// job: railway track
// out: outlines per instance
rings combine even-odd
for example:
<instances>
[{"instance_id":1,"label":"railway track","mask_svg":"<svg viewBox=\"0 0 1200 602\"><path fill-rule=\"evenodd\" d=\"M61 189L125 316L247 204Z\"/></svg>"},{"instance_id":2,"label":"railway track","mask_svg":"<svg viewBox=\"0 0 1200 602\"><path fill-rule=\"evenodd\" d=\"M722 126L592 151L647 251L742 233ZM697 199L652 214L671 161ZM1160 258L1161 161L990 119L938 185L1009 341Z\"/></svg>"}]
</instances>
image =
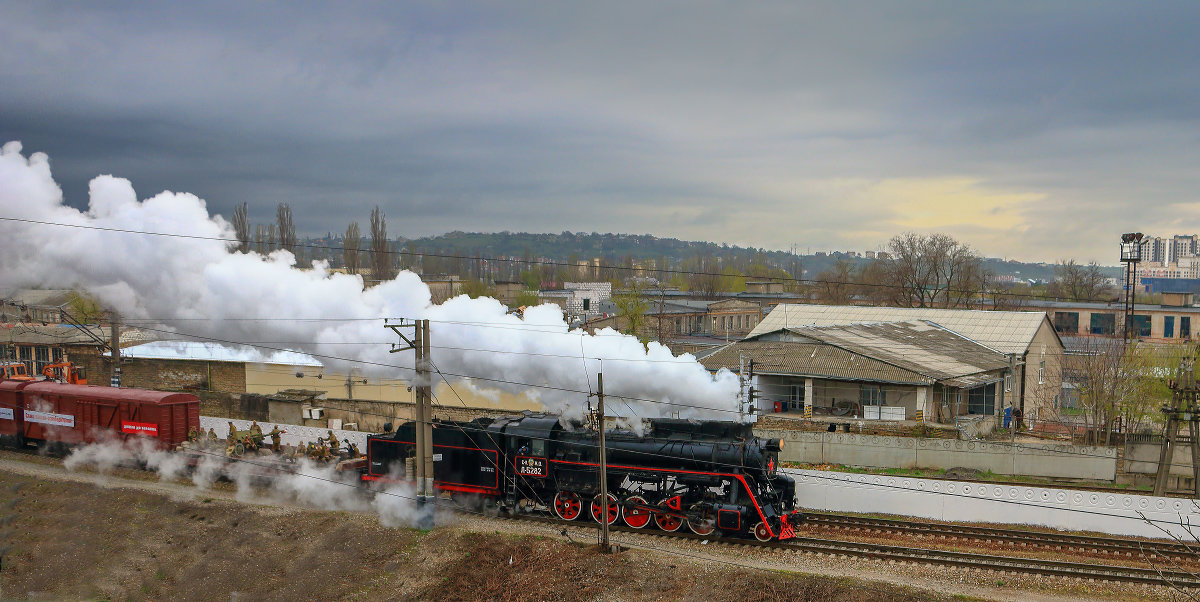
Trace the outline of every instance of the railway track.
<instances>
[{"instance_id":1,"label":"railway track","mask_svg":"<svg viewBox=\"0 0 1200 602\"><path fill-rule=\"evenodd\" d=\"M912 535L993 542L1001 542L1009 545L1051 549L1075 548L1108 554L1145 558L1200 558L1200 543L1194 546L1172 541L1145 541L1108 537L1090 536L987 527L934 523L830 514L807 514L807 524L850 530L883 531Z\"/></svg>"},{"instance_id":2,"label":"railway track","mask_svg":"<svg viewBox=\"0 0 1200 602\"><path fill-rule=\"evenodd\" d=\"M799 536L790 540L762 542L751 539L722 539L678 532L670 533L656 530L636 529L619 525L611 525L612 532L647 538L658 538L704 540L715 543L840 556L868 558L901 562L956 567L997 572L1053 576L1086 580L1143 584L1196 590L1200 588L1200 575L1165 567L1159 568L1124 566L1014 557L1008 556L835 540ZM599 525L593 522L567 522L547 517L532 515L517 515L509 518L516 520L527 520L549 523L571 528L599 529Z\"/></svg>"}]
</instances>

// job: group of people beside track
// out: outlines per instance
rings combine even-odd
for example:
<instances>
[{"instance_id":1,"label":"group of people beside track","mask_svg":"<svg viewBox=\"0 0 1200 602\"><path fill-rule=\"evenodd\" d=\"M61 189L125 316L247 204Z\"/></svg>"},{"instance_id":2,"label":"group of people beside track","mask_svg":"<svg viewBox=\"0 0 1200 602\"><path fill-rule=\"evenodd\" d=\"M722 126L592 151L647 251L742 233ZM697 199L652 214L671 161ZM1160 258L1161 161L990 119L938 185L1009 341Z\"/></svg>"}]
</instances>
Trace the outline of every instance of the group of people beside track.
<instances>
[{"instance_id":1,"label":"group of people beside track","mask_svg":"<svg viewBox=\"0 0 1200 602\"><path fill-rule=\"evenodd\" d=\"M281 444L282 435L287 433L276 425L267 434L255 420L247 431L238 431L232 421L228 421L228 435L222 440L211 427L206 434L202 428L189 430L186 448L197 449L220 449L223 445L225 457L239 458L249 455L273 455L280 459L294 462L306 457L313 461L330 462L357 458L361 455L357 445L344 438L340 443L333 431L329 429L327 437L318 437L315 442L302 442L295 446ZM264 442L268 436L271 440L269 444Z\"/></svg>"}]
</instances>

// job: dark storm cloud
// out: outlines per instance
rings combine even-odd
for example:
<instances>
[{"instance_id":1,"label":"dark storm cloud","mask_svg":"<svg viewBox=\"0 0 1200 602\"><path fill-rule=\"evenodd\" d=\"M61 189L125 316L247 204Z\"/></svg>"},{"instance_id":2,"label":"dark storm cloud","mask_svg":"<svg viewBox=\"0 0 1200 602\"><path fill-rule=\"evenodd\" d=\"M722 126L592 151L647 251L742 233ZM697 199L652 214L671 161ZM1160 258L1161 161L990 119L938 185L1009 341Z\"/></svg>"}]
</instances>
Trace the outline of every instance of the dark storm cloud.
<instances>
[{"instance_id":1,"label":"dark storm cloud","mask_svg":"<svg viewBox=\"0 0 1200 602\"><path fill-rule=\"evenodd\" d=\"M1200 11L1190 3L962 4L964 3L809 3L803 4L630 3L497 5L427 4L332 5L290 3L0 4L0 140L21 139L27 151L47 151L70 202L84 204L87 180L101 172L129 177L144 197L163 189L195 192L221 213L246 200L256 221L270 219L275 202L289 201L305 231L341 230L350 219L364 220L375 203L385 206L392 231L413 236L449 230L633 231L770 246L873 248L901 229L951 225L987 253L1046 258L1071 255L1110 260L1107 240L1125 229L1196 228L1180 216L1195 217L1200 51L1191 33Z\"/></svg>"}]
</instances>

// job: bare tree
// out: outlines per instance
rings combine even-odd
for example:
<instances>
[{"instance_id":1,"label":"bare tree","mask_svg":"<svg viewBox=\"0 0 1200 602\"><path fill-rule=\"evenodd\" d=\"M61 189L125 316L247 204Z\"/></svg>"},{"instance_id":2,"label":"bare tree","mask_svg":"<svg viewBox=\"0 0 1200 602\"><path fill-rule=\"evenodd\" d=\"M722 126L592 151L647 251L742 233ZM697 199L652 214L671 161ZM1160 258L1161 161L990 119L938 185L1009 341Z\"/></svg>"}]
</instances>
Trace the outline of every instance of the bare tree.
<instances>
[{"instance_id":1,"label":"bare tree","mask_svg":"<svg viewBox=\"0 0 1200 602\"><path fill-rule=\"evenodd\" d=\"M296 255L297 238L291 210L289 205L281 202L277 207L277 215L278 231L280 247Z\"/></svg>"},{"instance_id":2,"label":"bare tree","mask_svg":"<svg viewBox=\"0 0 1200 602\"><path fill-rule=\"evenodd\" d=\"M1147 423L1169 395L1163 375L1170 372L1168 368L1176 359L1179 349L1153 346L1141 343L1127 344L1115 337L1086 337L1080 346L1064 357L1064 380L1070 383L1078 395L1078 401L1083 411L1091 443L1109 444L1114 430L1118 424L1127 432Z\"/></svg>"},{"instance_id":3,"label":"bare tree","mask_svg":"<svg viewBox=\"0 0 1200 602\"><path fill-rule=\"evenodd\" d=\"M711 252L704 251L697 255L690 279L690 288L702 298L715 299L721 288L721 276L718 272L719 267Z\"/></svg>"},{"instance_id":4,"label":"bare tree","mask_svg":"<svg viewBox=\"0 0 1200 602\"><path fill-rule=\"evenodd\" d=\"M895 302L903 306L914 307L951 307L968 304L972 292L981 292L981 288L974 288L982 279L983 270L980 258L969 246L945 234L937 233L927 236L914 233L907 233L894 237L889 244L889 257L885 261L886 280L888 285L895 288Z\"/></svg>"},{"instance_id":5,"label":"bare tree","mask_svg":"<svg viewBox=\"0 0 1200 602\"><path fill-rule=\"evenodd\" d=\"M386 223L386 217L377 205L372 211L370 218L371 237L370 248L370 259L373 278L380 281L389 280L394 277L392 262L392 257L387 236Z\"/></svg>"},{"instance_id":6,"label":"bare tree","mask_svg":"<svg viewBox=\"0 0 1200 602\"><path fill-rule=\"evenodd\" d=\"M267 243L268 253L272 252L278 248L277 239L277 231L276 224L272 223L267 226Z\"/></svg>"},{"instance_id":7,"label":"bare tree","mask_svg":"<svg viewBox=\"0 0 1200 602\"><path fill-rule=\"evenodd\" d=\"M236 207L233 213L231 221L235 231L235 236L238 241L237 251L244 253L248 253L251 249L250 243L251 239L250 234L250 228L248 220L248 207L246 203L243 203Z\"/></svg>"},{"instance_id":8,"label":"bare tree","mask_svg":"<svg viewBox=\"0 0 1200 602\"><path fill-rule=\"evenodd\" d=\"M854 287L854 271L850 263L839 257L833 266L818 273L813 285L818 299L823 303L839 305L844 305L850 302Z\"/></svg>"},{"instance_id":9,"label":"bare tree","mask_svg":"<svg viewBox=\"0 0 1200 602\"><path fill-rule=\"evenodd\" d=\"M265 255L269 253L267 234L266 228L260 224L255 227L255 251L261 255Z\"/></svg>"},{"instance_id":10,"label":"bare tree","mask_svg":"<svg viewBox=\"0 0 1200 602\"><path fill-rule=\"evenodd\" d=\"M1111 296L1113 292L1109 286L1107 279L1098 263L1094 261L1085 266L1078 263L1073 259L1059 261L1055 268L1055 280L1049 284L1047 291L1049 295L1060 298L1077 301L1099 301Z\"/></svg>"},{"instance_id":11,"label":"bare tree","mask_svg":"<svg viewBox=\"0 0 1200 602\"><path fill-rule=\"evenodd\" d=\"M349 224L343 242L343 258L346 271L351 274L358 274L360 267L360 259L359 252L361 243L361 239L358 222L354 221Z\"/></svg>"}]
</instances>

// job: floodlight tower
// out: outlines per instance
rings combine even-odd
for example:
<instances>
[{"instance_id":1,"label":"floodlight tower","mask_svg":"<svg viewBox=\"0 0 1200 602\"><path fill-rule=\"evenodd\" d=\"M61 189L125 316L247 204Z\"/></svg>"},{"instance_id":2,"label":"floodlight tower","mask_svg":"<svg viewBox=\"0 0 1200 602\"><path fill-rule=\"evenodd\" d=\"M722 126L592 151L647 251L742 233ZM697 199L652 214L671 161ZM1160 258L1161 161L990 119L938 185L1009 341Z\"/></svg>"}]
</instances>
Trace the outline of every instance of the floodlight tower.
<instances>
[{"instance_id":1,"label":"floodlight tower","mask_svg":"<svg viewBox=\"0 0 1200 602\"><path fill-rule=\"evenodd\" d=\"M1122 235L1120 248L1121 260L1125 265L1124 310L1124 341L1127 342L1135 338L1133 327L1133 320L1135 304L1135 292L1137 263L1141 260L1143 233L1126 233Z\"/></svg>"}]
</instances>

